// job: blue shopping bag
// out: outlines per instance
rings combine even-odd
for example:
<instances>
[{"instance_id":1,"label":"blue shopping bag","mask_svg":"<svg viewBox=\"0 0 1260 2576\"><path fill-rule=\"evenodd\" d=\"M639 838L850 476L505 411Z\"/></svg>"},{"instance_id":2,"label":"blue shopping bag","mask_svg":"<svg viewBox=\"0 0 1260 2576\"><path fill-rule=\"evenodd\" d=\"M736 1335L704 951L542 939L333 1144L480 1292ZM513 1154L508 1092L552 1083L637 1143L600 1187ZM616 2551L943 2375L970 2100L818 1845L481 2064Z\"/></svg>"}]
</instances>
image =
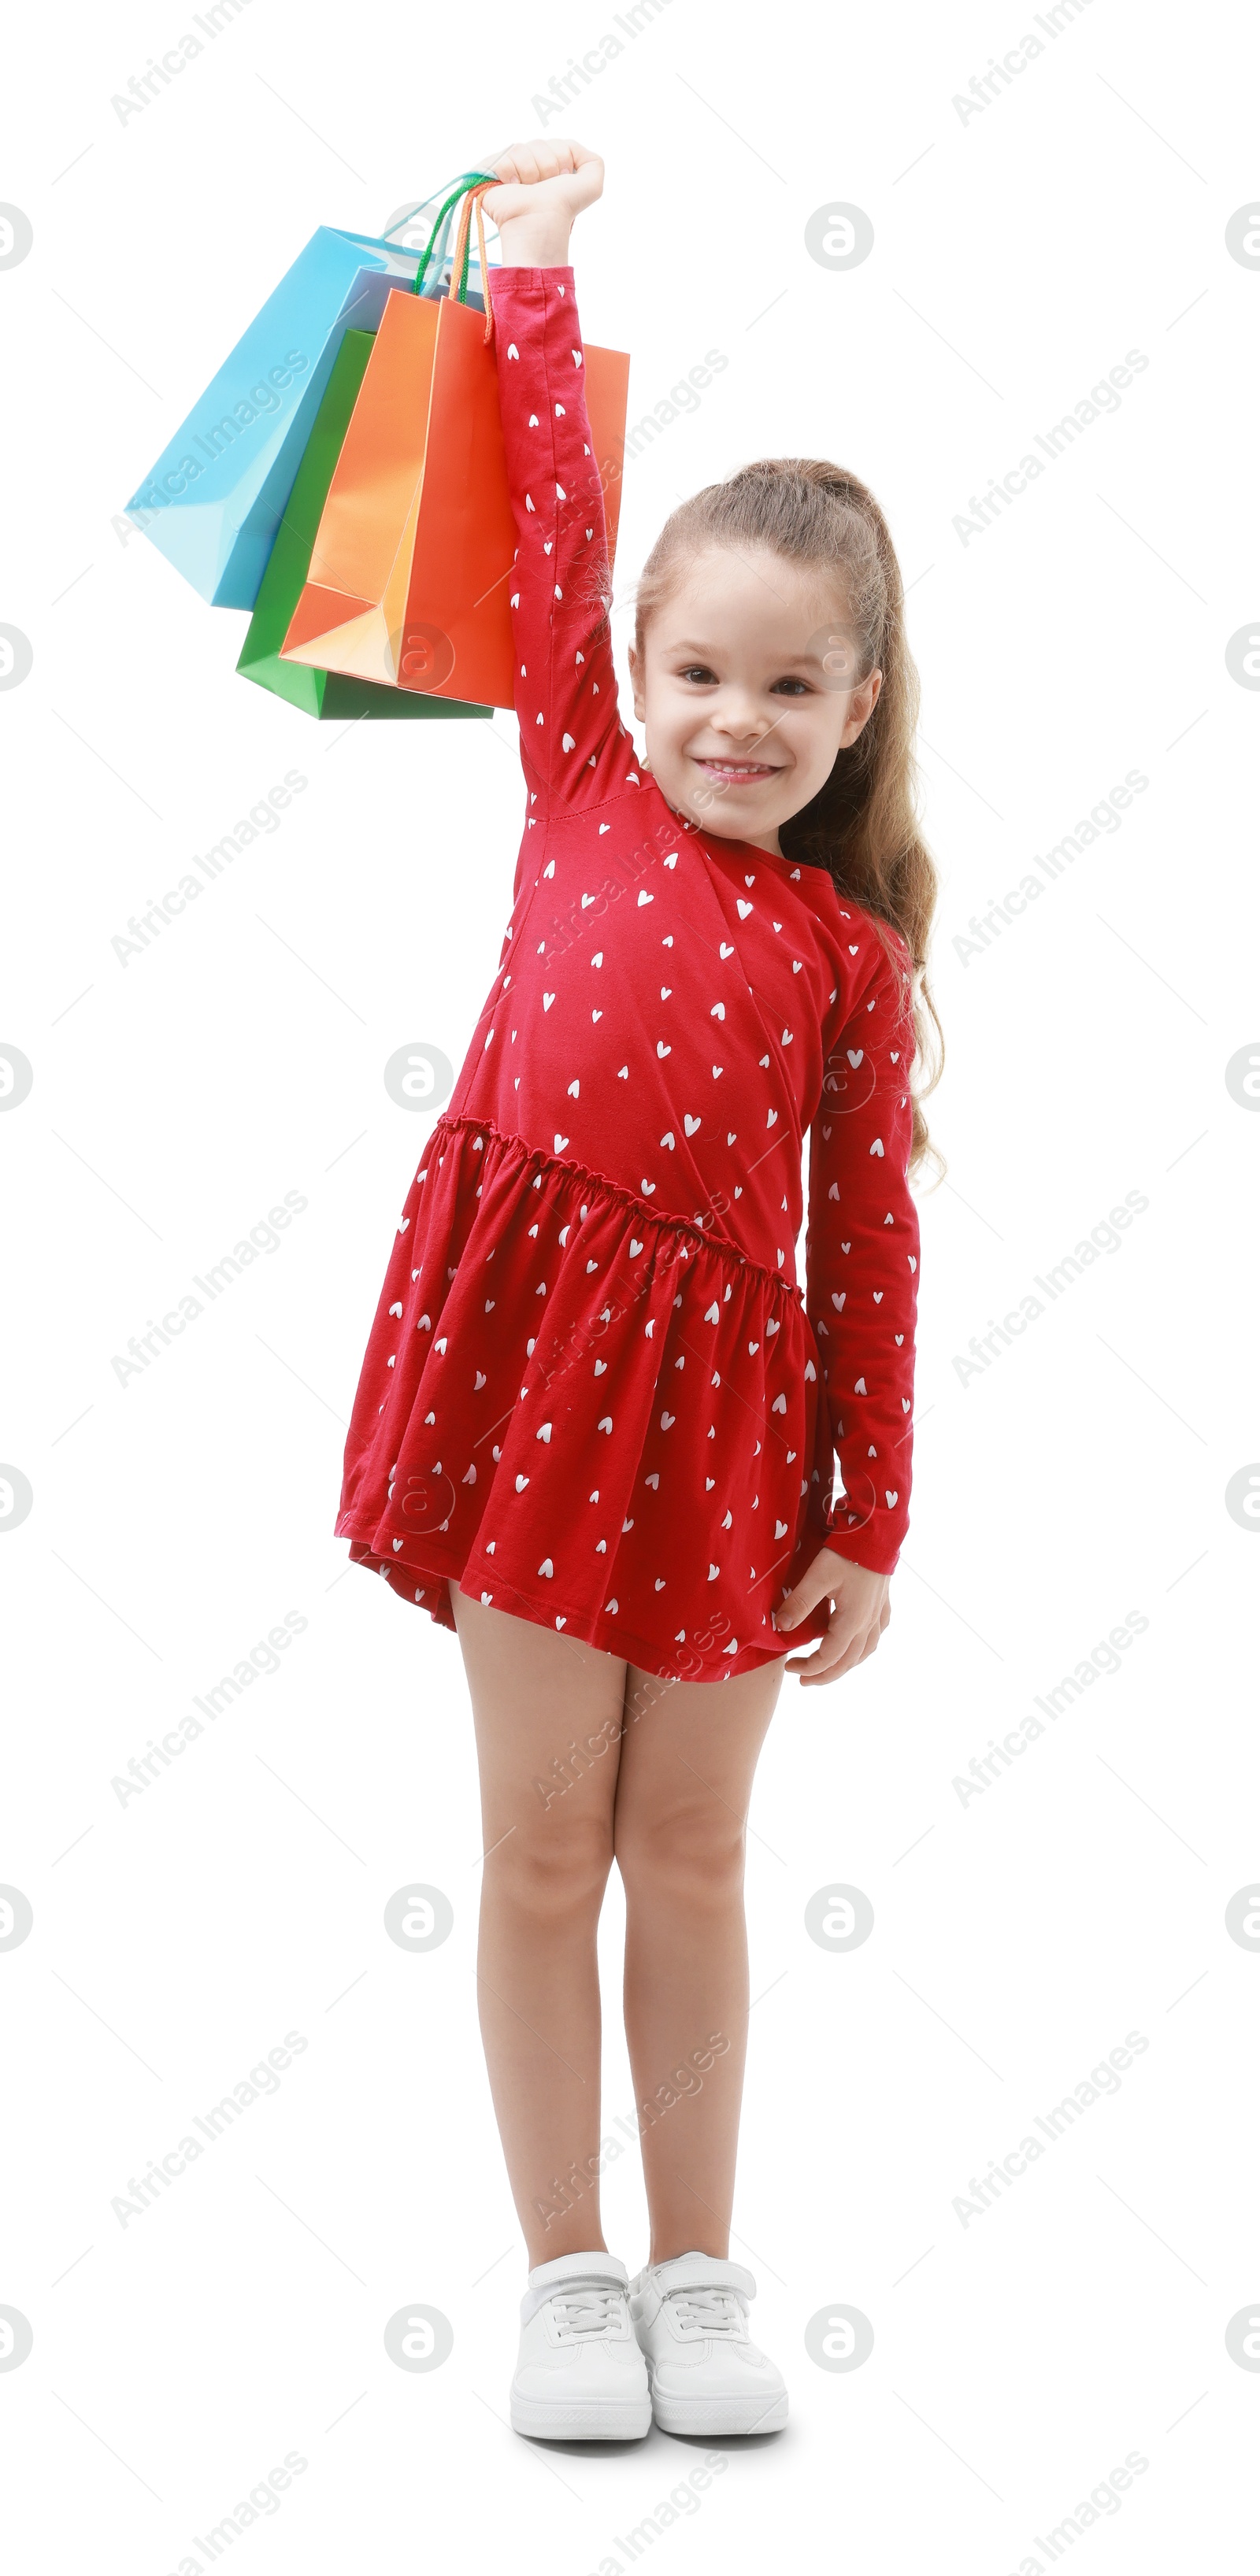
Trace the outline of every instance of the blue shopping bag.
<instances>
[{"instance_id":1,"label":"blue shopping bag","mask_svg":"<svg viewBox=\"0 0 1260 2576\"><path fill-rule=\"evenodd\" d=\"M210 604L251 609L345 330L375 331L391 289L414 290L422 253L379 238L321 226L274 291L126 506L156 545ZM430 259L422 286L424 294L445 294L450 265Z\"/></svg>"}]
</instances>

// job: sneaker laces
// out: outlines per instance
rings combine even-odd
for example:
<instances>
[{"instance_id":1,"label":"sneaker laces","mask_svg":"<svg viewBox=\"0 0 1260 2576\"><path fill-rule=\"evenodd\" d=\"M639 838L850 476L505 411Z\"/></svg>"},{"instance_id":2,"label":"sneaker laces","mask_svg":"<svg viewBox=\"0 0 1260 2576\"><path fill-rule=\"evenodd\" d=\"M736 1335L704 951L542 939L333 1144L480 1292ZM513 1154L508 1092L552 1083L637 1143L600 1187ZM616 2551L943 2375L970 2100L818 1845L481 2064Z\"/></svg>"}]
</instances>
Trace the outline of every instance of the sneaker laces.
<instances>
[{"instance_id":1,"label":"sneaker laces","mask_svg":"<svg viewBox=\"0 0 1260 2576\"><path fill-rule=\"evenodd\" d=\"M592 2286L588 2288L558 2290L551 2303L556 2311L562 2335L597 2338L620 2323L620 2306L625 2294L619 2287Z\"/></svg>"},{"instance_id":2,"label":"sneaker laces","mask_svg":"<svg viewBox=\"0 0 1260 2576\"><path fill-rule=\"evenodd\" d=\"M745 2330L745 2317L738 2293L733 2289L716 2286L698 2287L669 2293L670 2301L684 2329L710 2335L742 2335Z\"/></svg>"}]
</instances>

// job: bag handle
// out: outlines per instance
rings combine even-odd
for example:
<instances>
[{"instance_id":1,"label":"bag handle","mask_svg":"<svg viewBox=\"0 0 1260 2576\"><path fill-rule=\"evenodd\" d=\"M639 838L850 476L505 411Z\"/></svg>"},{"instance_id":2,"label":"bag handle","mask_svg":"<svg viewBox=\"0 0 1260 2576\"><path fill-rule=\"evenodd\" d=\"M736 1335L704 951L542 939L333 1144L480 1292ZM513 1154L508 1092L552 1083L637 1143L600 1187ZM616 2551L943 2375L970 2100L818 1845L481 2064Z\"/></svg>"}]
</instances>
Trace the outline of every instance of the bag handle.
<instances>
[{"instance_id":1,"label":"bag handle","mask_svg":"<svg viewBox=\"0 0 1260 2576\"><path fill-rule=\"evenodd\" d=\"M422 293L424 282L439 234L445 235L452 210L473 184L478 181L484 186L499 184L493 175L473 172L464 175L455 185L439 209L427 244L420 258L412 291L418 295ZM458 244L456 260L452 268L451 294L466 302L466 284L468 259L466 225L467 203L460 218L464 225L463 274L457 291L455 280L460 254ZM489 310L489 291L485 285L486 304ZM479 219L479 243L482 238Z\"/></svg>"},{"instance_id":2,"label":"bag handle","mask_svg":"<svg viewBox=\"0 0 1260 2576\"><path fill-rule=\"evenodd\" d=\"M452 185L452 193L447 196L439 213L430 238L430 250L437 231L445 229L445 222L463 189L485 175L474 170L463 174L460 180ZM405 225L410 223L435 200L431 197L418 201L397 219L380 237L387 242Z\"/></svg>"},{"instance_id":3,"label":"bag handle","mask_svg":"<svg viewBox=\"0 0 1260 2576\"><path fill-rule=\"evenodd\" d=\"M480 265L485 306L485 325L483 344L493 337L494 321L484 234L482 199L485 189L502 184L494 175L483 178L464 195L452 256L451 294L463 303L467 301L467 279L471 241L471 219L475 209Z\"/></svg>"}]
</instances>

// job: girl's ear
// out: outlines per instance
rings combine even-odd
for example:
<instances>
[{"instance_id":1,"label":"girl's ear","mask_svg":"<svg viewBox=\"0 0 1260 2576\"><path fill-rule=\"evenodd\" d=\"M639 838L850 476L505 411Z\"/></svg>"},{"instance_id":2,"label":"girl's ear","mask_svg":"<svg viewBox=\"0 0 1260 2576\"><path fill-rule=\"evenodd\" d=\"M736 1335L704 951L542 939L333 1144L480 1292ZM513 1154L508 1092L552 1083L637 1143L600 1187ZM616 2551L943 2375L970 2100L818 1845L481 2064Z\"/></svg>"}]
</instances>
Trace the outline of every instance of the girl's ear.
<instances>
[{"instance_id":1,"label":"girl's ear","mask_svg":"<svg viewBox=\"0 0 1260 2576\"><path fill-rule=\"evenodd\" d=\"M843 729L840 748L850 747L865 726L874 710L882 686L883 672L877 669L854 692L850 702L849 712Z\"/></svg>"},{"instance_id":2,"label":"girl's ear","mask_svg":"<svg viewBox=\"0 0 1260 2576\"><path fill-rule=\"evenodd\" d=\"M640 667L635 648L632 643L628 648L628 658L632 687L634 712L637 720L643 722L645 714L645 704Z\"/></svg>"}]
</instances>

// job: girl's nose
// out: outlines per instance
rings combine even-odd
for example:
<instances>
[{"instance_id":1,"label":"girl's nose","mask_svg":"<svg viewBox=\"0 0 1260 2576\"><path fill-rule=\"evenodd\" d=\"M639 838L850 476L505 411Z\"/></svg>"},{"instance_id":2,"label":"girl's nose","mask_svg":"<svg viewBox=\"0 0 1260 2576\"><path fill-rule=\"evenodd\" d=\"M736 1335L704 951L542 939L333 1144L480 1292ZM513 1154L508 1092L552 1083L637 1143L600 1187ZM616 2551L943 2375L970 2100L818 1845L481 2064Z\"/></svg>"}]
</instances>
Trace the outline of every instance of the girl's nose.
<instances>
[{"instance_id":1,"label":"girl's nose","mask_svg":"<svg viewBox=\"0 0 1260 2576\"><path fill-rule=\"evenodd\" d=\"M712 728L739 741L745 747L762 737L772 729L757 707L755 700L733 696L711 712L710 721Z\"/></svg>"}]
</instances>

